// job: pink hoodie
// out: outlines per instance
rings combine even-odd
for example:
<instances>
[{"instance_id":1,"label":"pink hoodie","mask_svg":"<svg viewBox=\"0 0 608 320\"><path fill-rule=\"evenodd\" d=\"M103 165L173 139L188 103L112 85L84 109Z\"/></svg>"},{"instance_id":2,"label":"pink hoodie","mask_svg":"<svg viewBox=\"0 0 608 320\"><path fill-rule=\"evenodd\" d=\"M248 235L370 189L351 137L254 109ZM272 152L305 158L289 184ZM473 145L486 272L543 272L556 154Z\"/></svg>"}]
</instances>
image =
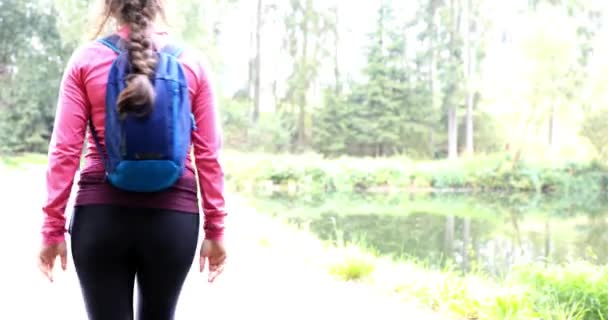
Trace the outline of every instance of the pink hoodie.
<instances>
[{"instance_id":1,"label":"pink hoodie","mask_svg":"<svg viewBox=\"0 0 608 320\"><path fill-rule=\"evenodd\" d=\"M186 50L180 58L187 75L193 111L198 129L192 135L193 159L187 163L187 170L181 180L172 188L164 192L152 195L133 194L115 189L103 181L103 166L91 135L88 133L84 165L81 170L80 189L75 201L75 205L92 204L133 204L198 213L196 177L202 196L200 200L205 217L204 229L206 239L219 239L223 236L225 212L223 190L224 174L218 158L222 143L217 111L209 77L202 62ZM65 212L76 173L79 168L85 137L88 131L87 122L91 116L103 147L104 131L106 82L111 64L116 55L112 50L97 42L90 42L77 50L71 58L66 68L61 84L53 131L49 147L49 161L46 176L47 198L43 207L44 221L42 228L43 242L47 244L59 243L65 239ZM168 33L156 31L154 35L154 42L161 48L169 39ZM128 27L119 30L118 34L124 38L128 37Z\"/></svg>"}]
</instances>

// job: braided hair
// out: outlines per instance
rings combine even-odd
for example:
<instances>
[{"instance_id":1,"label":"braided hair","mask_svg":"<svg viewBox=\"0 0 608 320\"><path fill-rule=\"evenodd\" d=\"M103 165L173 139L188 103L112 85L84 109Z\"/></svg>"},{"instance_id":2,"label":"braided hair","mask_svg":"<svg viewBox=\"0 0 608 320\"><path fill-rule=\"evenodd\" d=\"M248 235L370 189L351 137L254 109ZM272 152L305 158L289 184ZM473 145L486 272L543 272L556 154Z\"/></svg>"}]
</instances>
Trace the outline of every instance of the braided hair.
<instances>
[{"instance_id":1,"label":"braided hair","mask_svg":"<svg viewBox=\"0 0 608 320\"><path fill-rule=\"evenodd\" d=\"M161 0L105 0L104 16L98 30L98 35L112 15L120 23L128 25L130 30L127 47L131 69L127 79L127 86L121 93L118 98L117 106L119 113L123 116L130 112L140 116L144 116L150 113L154 105L155 95L154 88L151 82L157 62L154 45L151 38L151 25L159 14L164 17L164 9Z\"/></svg>"}]
</instances>

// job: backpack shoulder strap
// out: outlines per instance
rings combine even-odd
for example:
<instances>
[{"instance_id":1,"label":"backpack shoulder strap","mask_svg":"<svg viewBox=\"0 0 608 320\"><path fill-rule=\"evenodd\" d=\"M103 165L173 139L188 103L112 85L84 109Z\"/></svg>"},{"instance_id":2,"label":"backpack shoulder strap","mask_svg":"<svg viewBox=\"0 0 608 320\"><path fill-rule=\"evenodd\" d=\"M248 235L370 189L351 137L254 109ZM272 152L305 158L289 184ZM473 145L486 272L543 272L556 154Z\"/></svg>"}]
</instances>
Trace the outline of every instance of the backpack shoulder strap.
<instances>
[{"instance_id":1,"label":"backpack shoulder strap","mask_svg":"<svg viewBox=\"0 0 608 320\"><path fill-rule=\"evenodd\" d=\"M112 34L112 35L99 39L96 41L106 46L116 53L116 54L120 54L125 51L126 48L125 43L122 39L118 34ZM106 169L108 165L108 160L101 145L100 138L94 126L91 117L88 122L90 131L99 154Z\"/></svg>"},{"instance_id":2,"label":"backpack shoulder strap","mask_svg":"<svg viewBox=\"0 0 608 320\"><path fill-rule=\"evenodd\" d=\"M92 135L96 148L102 160L102 162L105 168L107 168L108 162L108 161L103 150L101 145L99 136L96 129L95 128L93 122L91 118L89 118L88 122L91 135Z\"/></svg>"},{"instance_id":3,"label":"backpack shoulder strap","mask_svg":"<svg viewBox=\"0 0 608 320\"><path fill-rule=\"evenodd\" d=\"M112 49L115 53L119 54L121 53L125 50L125 46L124 42L121 37L117 34L114 34L100 39L97 41Z\"/></svg>"},{"instance_id":4,"label":"backpack shoulder strap","mask_svg":"<svg viewBox=\"0 0 608 320\"><path fill-rule=\"evenodd\" d=\"M162 48L161 52L168 54L175 57L175 58L179 58L183 52L185 50L181 47L176 45L170 44Z\"/></svg>"}]
</instances>

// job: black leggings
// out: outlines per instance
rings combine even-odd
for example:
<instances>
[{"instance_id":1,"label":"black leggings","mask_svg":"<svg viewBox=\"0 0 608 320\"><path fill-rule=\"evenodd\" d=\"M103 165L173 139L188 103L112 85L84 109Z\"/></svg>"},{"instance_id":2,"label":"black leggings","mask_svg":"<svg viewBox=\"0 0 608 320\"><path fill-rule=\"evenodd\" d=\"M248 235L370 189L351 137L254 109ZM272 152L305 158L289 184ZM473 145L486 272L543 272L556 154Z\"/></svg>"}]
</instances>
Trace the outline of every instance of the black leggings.
<instances>
[{"instance_id":1,"label":"black leggings","mask_svg":"<svg viewBox=\"0 0 608 320\"><path fill-rule=\"evenodd\" d=\"M133 295L136 278L138 287L137 320L170 320L174 318L175 310L183 284L192 265L197 245L199 229L199 215L165 210L141 209L97 205L76 207L70 226L72 255L89 319L94 320L133 320Z\"/></svg>"}]
</instances>

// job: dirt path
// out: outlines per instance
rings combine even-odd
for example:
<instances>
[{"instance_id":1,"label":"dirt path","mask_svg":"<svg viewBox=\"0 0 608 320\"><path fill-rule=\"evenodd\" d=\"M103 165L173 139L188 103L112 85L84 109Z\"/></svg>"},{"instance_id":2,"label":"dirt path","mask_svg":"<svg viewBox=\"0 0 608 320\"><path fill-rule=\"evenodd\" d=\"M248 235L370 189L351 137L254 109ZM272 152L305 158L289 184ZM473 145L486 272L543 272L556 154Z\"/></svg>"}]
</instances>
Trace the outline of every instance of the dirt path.
<instances>
[{"instance_id":1,"label":"dirt path","mask_svg":"<svg viewBox=\"0 0 608 320\"><path fill-rule=\"evenodd\" d=\"M199 274L195 263L184 288L176 319L293 319L440 319L436 315L362 285L342 282L330 278L324 270L316 266L314 253L309 246L298 245L302 242L268 218L255 212L239 198L231 195L228 200L231 214L227 222L230 259L227 270L214 285L207 284L205 275ZM26 171L7 171L0 166L0 212L3 216L0 238L2 257L0 269L0 294L5 294L9 298L0 302L1 308L7 319L81 320L86 318L73 267L70 262L68 273L58 273L56 283L50 285L40 276L35 263L41 214L39 207L44 196L43 171L39 168L33 168ZM282 233L282 241L271 240L268 244L261 240L267 232ZM32 179L37 182L26 185L24 179Z\"/></svg>"}]
</instances>

